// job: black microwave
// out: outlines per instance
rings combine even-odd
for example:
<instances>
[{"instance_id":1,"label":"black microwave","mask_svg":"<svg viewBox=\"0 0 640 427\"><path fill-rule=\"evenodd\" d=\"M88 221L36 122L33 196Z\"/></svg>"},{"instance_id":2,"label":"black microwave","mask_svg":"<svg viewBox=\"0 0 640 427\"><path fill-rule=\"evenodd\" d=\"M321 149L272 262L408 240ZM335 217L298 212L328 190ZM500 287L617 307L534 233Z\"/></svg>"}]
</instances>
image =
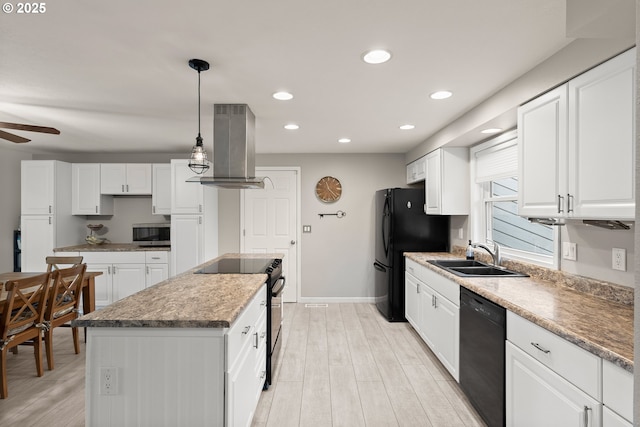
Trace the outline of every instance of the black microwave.
<instances>
[{"instance_id":1,"label":"black microwave","mask_svg":"<svg viewBox=\"0 0 640 427\"><path fill-rule=\"evenodd\" d=\"M132 229L132 243L141 246L168 246L171 244L170 233L171 228L170 223L144 223L140 224L133 224Z\"/></svg>"}]
</instances>

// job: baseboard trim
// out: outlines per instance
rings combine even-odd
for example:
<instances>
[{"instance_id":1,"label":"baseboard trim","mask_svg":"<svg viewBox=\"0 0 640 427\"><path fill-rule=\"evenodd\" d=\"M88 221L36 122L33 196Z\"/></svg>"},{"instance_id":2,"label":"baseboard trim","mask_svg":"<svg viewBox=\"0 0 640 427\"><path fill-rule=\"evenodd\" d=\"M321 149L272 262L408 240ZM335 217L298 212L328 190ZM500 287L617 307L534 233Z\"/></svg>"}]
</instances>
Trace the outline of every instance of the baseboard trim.
<instances>
[{"instance_id":1,"label":"baseboard trim","mask_svg":"<svg viewBox=\"0 0 640 427\"><path fill-rule=\"evenodd\" d=\"M299 297L297 303L314 303L318 304L320 303L324 304L339 303L375 303L375 297Z\"/></svg>"}]
</instances>

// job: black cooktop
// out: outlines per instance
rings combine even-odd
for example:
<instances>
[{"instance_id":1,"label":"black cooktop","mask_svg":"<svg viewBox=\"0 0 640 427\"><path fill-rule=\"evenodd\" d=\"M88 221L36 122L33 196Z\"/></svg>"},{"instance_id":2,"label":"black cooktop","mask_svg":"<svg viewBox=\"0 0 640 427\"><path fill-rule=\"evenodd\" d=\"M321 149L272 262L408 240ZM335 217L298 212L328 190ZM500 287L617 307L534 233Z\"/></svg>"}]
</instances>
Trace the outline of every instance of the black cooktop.
<instances>
[{"instance_id":1,"label":"black cooktop","mask_svg":"<svg viewBox=\"0 0 640 427\"><path fill-rule=\"evenodd\" d=\"M198 274L254 274L265 273L266 269L273 263L274 259L272 258L244 258L240 259L236 258L224 258L195 272Z\"/></svg>"}]
</instances>

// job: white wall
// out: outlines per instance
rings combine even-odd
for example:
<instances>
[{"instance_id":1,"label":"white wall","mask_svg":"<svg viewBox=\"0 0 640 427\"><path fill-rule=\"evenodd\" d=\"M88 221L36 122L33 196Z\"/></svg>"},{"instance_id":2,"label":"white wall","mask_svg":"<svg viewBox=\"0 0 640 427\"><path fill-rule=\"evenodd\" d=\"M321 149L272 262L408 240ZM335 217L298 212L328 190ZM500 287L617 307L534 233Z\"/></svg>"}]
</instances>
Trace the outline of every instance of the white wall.
<instances>
[{"instance_id":1,"label":"white wall","mask_svg":"<svg viewBox=\"0 0 640 427\"><path fill-rule=\"evenodd\" d=\"M391 187L406 187L406 167L403 154L311 154L269 155L257 155L257 166L299 166L301 170L301 223L312 227L311 234L302 234L301 245L301 299L346 300L365 300L373 297L374 225L374 194L376 190ZM220 253L237 251L239 247L240 232L239 227L239 190L221 190L219 194L220 242ZM324 204L316 198L314 191L317 180L326 175L334 176L341 181L343 188L342 198L334 204ZM343 218L329 217L319 218L318 213L335 213L339 209L348 214Z\"/></svg>"},{"instance_id":2,"label":"white wall","mask_svg":"<svg viewBox=\"0 0 640 427\"><path fill-rule=\"evenodd\" d=\"M20 223L20 196L21 180L20 168L21 160L30 160L32 155L23 151L18 151L7 147L10 143L6 141L2 141L0 148L0 200L2 200L2 210L0 216L0 272L6 272L13 271L13 231L19 227Z\"/></svg>"}]
</instances>

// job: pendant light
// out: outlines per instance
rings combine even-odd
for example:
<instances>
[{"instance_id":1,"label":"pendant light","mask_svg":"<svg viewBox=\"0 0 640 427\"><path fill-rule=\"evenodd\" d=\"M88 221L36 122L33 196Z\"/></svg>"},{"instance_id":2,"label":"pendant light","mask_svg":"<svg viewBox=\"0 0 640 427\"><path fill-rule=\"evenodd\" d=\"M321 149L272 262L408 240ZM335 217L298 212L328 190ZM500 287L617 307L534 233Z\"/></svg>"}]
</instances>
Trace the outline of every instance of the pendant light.
<instances>
[{"instance_id":1,"label":"pendant light","mask_svg":"<svg viewBox=\"0 0 640 427\"><path fill-rule=\"evenodd\" d=\"M209 69L210 67L209 63L200 59L192 59L188 62L190 67L198 72L198 135L196 138L196 145L193 146L189 163L189 168L194 172L198 174L202 174L208 170L210 166L207 157L206 151L203 146L203 140L201 136L201 127L200 122L201 118L200 109L200 73Z\"/></svg>"}]
</instances>

